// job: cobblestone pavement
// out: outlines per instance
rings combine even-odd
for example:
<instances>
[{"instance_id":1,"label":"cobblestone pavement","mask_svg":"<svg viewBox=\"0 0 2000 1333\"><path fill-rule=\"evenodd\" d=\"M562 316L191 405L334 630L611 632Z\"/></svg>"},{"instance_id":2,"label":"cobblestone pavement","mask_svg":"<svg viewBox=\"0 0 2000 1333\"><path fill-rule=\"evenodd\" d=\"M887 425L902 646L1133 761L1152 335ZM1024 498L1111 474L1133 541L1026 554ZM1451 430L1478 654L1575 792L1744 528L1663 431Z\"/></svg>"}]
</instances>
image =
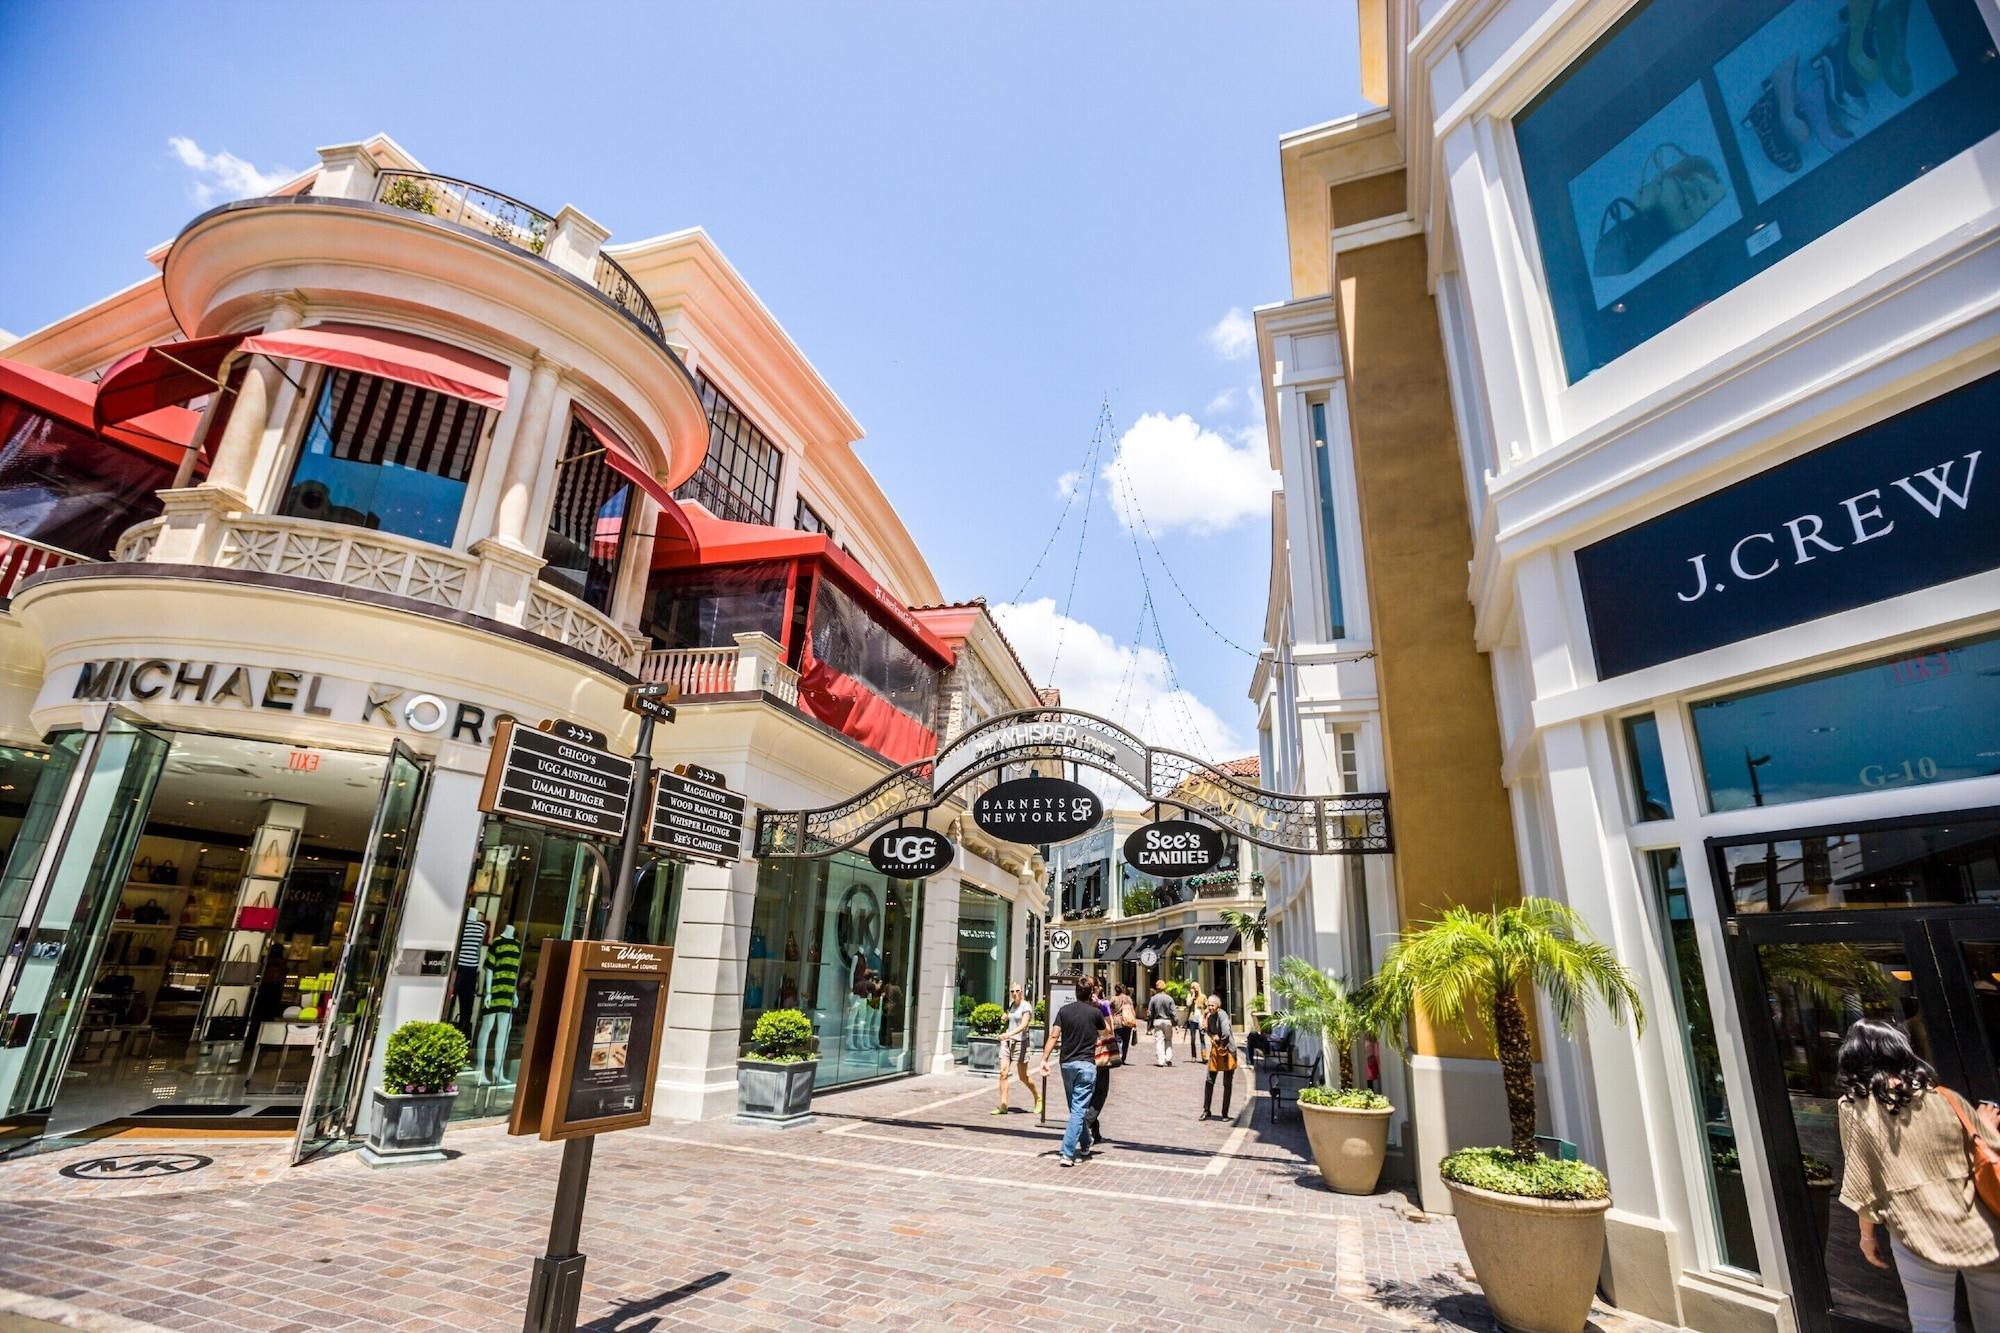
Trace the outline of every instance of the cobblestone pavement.
<instances>
[{"instance_id":1,"label":"cobblestone pavement","mask_svg":"<svg viewBox=\"0 0 2000 1333\"><path fill-rule=\"evenodd\" d=\"M1177 1067L1118 1069L1103 1122L1112 1142L1096 1159L1071 1170L1057 1165L1058 1120L1039 1125L1017 1087L1014 1115L993 1116L994 1084L958 1073L819 1095L812 1125L790 1130L672 1121L605 1137L597 1146L583 1246L589 1257L582 1319L589 1330L915 1328L1177 1330L1329 1328L1384 1332L1492 1329L1449 1218L1424 1219L1399 1192L1358 1199L1333 1194L1321 1185L1294 1118L1270 1129L1261 1095L1226 1122L1199 1123L1202 1073L1183 1056ZM72 1313L66 1324L191 1330L518 1329L530 1263L545 1235L560 1151L489 1127L454 1132L450 1163L376 1171L351 1154L288 1169L276 1144L102 1144L0 1163L0 1288ZM59 1168L107 1153L166 1148L212 1157L212 1165L169 1178L71 1180ZM1648 1333L1661 1327L1600 1310L1602 1333Z\"/></svg>"}]
</instances>

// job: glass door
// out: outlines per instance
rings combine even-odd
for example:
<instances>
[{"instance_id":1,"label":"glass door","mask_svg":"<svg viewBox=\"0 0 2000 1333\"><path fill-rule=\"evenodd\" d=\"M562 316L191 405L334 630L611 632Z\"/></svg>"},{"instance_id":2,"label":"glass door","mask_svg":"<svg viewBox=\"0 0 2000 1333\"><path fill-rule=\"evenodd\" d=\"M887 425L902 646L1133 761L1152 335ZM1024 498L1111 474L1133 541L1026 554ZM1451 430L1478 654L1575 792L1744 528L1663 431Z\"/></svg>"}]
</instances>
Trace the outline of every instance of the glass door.
<instances>
[{"instance_id":1,"label":"glass door","mask_svg":"<svg viewBox=\"0 0 2000 1333\"><path fill-rule=\"evenodd\" d=\"M0 1149L40 1136L46 1127L79 1025L91 999L90 986L169 747L167 740L113 712L82 742L74 776L57 799L30 813L35 829L23 831L0 883L0 904L12 925L5 955L0 957ZM56 747L59 754L72 749L67 740Z\"/></svg>"},{"instance_id":2,"label":"glass door","mask_svg":"<svg viewBox=\"0 0 2000 1333\"><path fill-rule=\"evenodd\" d=\"M323 1004L319 1045L307 1086L292 1159L303 1162L353 1135L365 1091L363 1085L397 937L427 789L429 765L398 742L393 747L372 823L334 984Z\"/></svg>"}]
</instances>

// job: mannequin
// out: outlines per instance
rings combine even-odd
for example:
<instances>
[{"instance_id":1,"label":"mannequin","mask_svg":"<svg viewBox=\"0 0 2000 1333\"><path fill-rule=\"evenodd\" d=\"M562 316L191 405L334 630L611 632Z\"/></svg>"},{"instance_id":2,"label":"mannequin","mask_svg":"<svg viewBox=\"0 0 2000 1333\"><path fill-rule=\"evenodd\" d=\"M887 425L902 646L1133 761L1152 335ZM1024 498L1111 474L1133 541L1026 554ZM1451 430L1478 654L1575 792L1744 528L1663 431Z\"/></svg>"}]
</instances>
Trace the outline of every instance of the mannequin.
<instances>
[{"instance_id":1,"label":"mannequin","mask_svg":"<svg viewBox=\"0 0 2000 1333\"><path fill-rule=\"evenodd\" d=\"M487 973L482 1020L474 1050L474 1059L487 1083L506 1082L508 1046L516 1000L522 950L511 922L501 928L500 935L487 945L484 962Z\"/></svg>"},{"instance_id":2,"label":"mannequin","mask_svg":"<svg viewBox=\"0 0 2000 1333\"><path fill-rule=\"evenodd\" d=\"M454 1012L453 1023L469 1036L473 1032L474 1009L479 993L479 975L490 930L488 922L469 906L462 926L455 957Z\"/></svg>"}]
</instances>

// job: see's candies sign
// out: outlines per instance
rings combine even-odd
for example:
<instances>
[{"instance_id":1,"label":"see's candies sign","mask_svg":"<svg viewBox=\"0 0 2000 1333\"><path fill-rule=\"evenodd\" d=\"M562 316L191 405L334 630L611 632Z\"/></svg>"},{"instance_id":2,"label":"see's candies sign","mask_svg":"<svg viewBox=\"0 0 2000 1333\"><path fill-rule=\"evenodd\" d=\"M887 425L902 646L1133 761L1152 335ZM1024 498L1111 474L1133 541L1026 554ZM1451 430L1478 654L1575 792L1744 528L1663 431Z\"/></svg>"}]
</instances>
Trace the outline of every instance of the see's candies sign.
<instances>
[{"instance_id":1,"label":"see's candies sign","mask_svg":"<svg viewBox=\"0 0 2000 1333\"><path fill-rule=\"evenodd\" d=\"M1139 872L1163 878L1182 878L1208 872L1221 864L1225 854L1224 839L1219 830L1184 819L1152 822L1134 831L1125 842L1123 850L1125 861Z\"/></svg>"}]
</instances>

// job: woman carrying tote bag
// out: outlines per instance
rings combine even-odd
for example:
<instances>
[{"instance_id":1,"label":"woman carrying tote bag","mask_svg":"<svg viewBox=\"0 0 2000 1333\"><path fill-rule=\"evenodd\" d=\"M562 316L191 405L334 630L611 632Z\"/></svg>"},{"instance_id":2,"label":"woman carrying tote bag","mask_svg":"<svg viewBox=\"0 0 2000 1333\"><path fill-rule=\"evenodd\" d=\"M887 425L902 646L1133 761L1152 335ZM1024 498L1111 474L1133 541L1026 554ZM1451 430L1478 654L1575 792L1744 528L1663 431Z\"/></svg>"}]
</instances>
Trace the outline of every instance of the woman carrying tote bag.
<instances>
[{"instance_id":1,"label":"woman carrying tote bag","mask_svg":"<svg viewBox=\"0 0 2000 1333\"><path fill-rule=\"evenodd\" d=\"M1222 1010L1219 997L1211 994L1206 1000L1200 1027L1206 1039L1207 1073L1204 1086L1204 1105L1199 1120L1206 1121L1214 1118L1229 1119L1234 1073L1238 1065L1233 1043L1233 1027L1228 1014ZM1211 1115L1211 1106L1217 1074L1223 1077L1222 1105L1219 1117Z\"/></svg>"},{"instance_id":2,"label":"woman carrying tote bag","mask_svg":"<svg viewBox=\"0 0 2000 1333\"><path fill-rule=\"evenodd\" d=\"M1838 1053L1839 1117L1844 1166L1841 1202L1858 1214L1862 1257L1878 1268L1894 1268L1904 1290L1912 1333L1954 1333L1956 1293L1961 1278L1965 1283L1975 1333L2000 1333L2000 1217L1980 1196L1993 1191L2000 1168L2000 1114L1989 1104L1972 1111L1961 1096L1937 1084L1933 1068L1918 1056L1902 1028L1884 1020L1863 1018L1850 1026Z\"/></svg>"}]
</instances>

